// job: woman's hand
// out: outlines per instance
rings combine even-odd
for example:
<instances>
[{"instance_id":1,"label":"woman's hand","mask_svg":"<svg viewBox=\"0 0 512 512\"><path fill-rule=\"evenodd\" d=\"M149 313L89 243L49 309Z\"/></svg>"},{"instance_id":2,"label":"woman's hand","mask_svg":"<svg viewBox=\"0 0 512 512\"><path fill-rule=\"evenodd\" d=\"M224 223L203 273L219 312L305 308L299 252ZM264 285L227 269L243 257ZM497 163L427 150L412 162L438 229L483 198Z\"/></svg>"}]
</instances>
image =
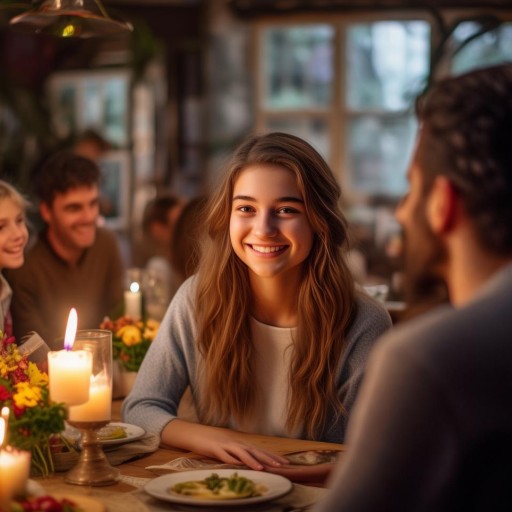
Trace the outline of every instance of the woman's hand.
<instances>
[{"instance_id":1,"label":"woman's hand","mask_svg":"<svg viewBox=\"0 0 512 512\"><path fill-rule=\"evenodd\" d=\"M240 465L245 465L254 470L262 470L266 467L273 468L279 468L290 463L284 457L259 448L240 439L236 432L227 429L208 426L192 423L177 419L168 423L162 432L161 439L163 443L194 452L209 457L217 459L227 464Z\"/></svg>"}]
</instances>

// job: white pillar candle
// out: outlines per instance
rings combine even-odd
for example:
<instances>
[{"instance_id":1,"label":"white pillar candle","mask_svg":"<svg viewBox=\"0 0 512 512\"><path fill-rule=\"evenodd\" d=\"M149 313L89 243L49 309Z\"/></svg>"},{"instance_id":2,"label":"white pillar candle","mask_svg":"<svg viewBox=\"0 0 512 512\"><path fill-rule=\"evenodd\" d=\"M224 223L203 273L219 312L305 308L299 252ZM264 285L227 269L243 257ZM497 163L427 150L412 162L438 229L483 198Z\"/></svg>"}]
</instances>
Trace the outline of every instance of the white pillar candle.
<instances>
[{"instance_id":1,"label":"white pillar candle","mask_svg":"<svg viewBox=\"0 0 512 512\"><path fill-rule=\"evenodd\" d=\"M8 510L7 506L14 495L22 494L25 490L29 475L31 457L29 452L15 449L9 447L6 449L0 449L0 508ZM3 442L7 430L7 424L4 418L0 418L0 446Z\"/></svg>"},{"instance_id":2,"label":"white pillar candle","mask_svg":"<svg viewBox=\"0 0 512 512\"><path fill-rule=\"evenodd\" d=\"M89 398L90 379L92 368L92 353L82 350L73 351L69 350L48 352L49 384L49 390L51 399L56 402L62 402L69 406L85 403Z\"/></svg>"},{"instance_id":3,"label":"white pillar candle","mask_svg":"<svg viewBox=\"0 0 512 512\"><path fill-rule=\"evenodd\" d=\"M71 351L75 339L77 326L77 316L76 311L73 307L70 312L66 329L64 344L64 350L58 351L48 352L49 385L49 390L51 399L56 402L62 402L68 405L76 405L84 403L89 399L89 389L92 370L92 354L84 350Z\"/></svg>"},{"instance_id":4,"label":"white pillar candle","mask_svg":"<svg viewBox=\"0 0 512 512\"><path fill-rule=\"evenodd\" d=\"M132 282L130 286L130 290L124 291L125 315L137 319L141 318L142 295L140 289L138 282Z\"/></svg>"},{"instance_id":5,"label":"white pillar candle","mask_svg":"<svg viewBox=\"0 0 512 512\"><path fill-rule=\"evenodd\" d=\"M97 378L92 377L89 392L89 399L85 404L74 406L69 408L68 421L81 422L111 421L112 386L101 377Z\"/></svg>"}]
</instances>

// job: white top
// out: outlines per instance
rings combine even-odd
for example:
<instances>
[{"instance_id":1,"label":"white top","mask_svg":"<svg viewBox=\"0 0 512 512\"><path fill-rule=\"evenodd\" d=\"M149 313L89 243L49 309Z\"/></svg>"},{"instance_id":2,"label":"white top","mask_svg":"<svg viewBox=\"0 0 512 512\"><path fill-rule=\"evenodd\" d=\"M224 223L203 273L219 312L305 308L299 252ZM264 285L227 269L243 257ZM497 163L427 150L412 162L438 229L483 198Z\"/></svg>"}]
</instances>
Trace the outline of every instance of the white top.
<instances>
[{"instance_id":1,"label":"white top","mask_svg":"<svg viewBox=\"0 0 512 512\"><path fill-rule=\"evenodd\" d=\"M251 330L252 338L255 349L255 380L259 385L255 410L251 416L246 418L240 425L233 425L233 427L243 431L277 436L300 437L301 427L294 433L288 433L285 427L288 413L289 395L289 370L291 366L291 361L293 338L297 328L282 328L264 324L251 317Z\"/></svg>"}]
</instances>

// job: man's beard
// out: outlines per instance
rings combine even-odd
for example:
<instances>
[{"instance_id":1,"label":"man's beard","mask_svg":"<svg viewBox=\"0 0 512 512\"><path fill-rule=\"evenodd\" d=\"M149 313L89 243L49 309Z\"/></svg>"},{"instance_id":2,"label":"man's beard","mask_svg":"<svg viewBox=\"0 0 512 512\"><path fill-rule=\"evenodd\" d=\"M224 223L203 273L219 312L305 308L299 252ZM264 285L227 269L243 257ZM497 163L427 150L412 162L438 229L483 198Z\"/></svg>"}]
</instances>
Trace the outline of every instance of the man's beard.
<instances>
[{"instance_id":1,"label":"man's beard","mask_svg":"<svg viewBox=\"0 0 512 512\"><path fill-rule=\"evenodd\" d=\"M426 219L424 211L418 208L414 215L414 225L408 230L404 228L404 296L412 317L439 304L448 302L448 293L445 280L441 269L447 258L446 249L432 231Z\"/></svg>"}]
</instances>

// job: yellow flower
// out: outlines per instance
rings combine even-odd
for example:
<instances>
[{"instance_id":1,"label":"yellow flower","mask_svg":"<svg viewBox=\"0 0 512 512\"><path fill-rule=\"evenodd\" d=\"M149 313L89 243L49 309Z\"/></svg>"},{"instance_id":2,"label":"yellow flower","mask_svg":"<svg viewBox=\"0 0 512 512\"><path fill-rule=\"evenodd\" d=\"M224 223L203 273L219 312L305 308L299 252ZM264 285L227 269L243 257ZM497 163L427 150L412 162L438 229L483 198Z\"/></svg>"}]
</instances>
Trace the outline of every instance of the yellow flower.
<instances>
[{"instance_id":1,"label":"yellow flower","mask_svg":"<svg viewBox=\"0 0 512 512\"><path fill-rule=\"evenodd\" d=\"M36 364L32 362L29 362L28 371L29 380L31 385L36 386L47 386L49 383L49 379L46 373L40 371Z\"/></svg>"},{"instance_id":2,"label":"yellow flower","mask_svg":"<svg viewBox=\"0 0 512 512\"><path fill-rule=\"evenodd\" d=\"M41 399L42 395L41 390L38 386L33 386L28 382L20 382L16 384L16 392L13 396L14 402L18 408L28 407L35 407Z\"/></svg>"},{"instance_id":3,"label":"yellow flower","mask_svg":"<svg viewBox=\"0 0 512 512\"><path fill-rule=\"evenodd\" d=\"M126 325L117 331L115 335L122 340L125 345L130 346L136 345L142 341L142 337L140 329L133 325Z\"/></svg>"},{"instance_id":4,"label":"yellow flower","mask_svg":"<svg viewBox=\"0 0 512 512\"><path fill-rule=\"evenodd\" d=\"M158 329L160 325L160 323L155 320L151 319L147 320L146 326L144 332L144 338L150 341L153 341L158 331Z\"/></svg>"}]
</instances>

